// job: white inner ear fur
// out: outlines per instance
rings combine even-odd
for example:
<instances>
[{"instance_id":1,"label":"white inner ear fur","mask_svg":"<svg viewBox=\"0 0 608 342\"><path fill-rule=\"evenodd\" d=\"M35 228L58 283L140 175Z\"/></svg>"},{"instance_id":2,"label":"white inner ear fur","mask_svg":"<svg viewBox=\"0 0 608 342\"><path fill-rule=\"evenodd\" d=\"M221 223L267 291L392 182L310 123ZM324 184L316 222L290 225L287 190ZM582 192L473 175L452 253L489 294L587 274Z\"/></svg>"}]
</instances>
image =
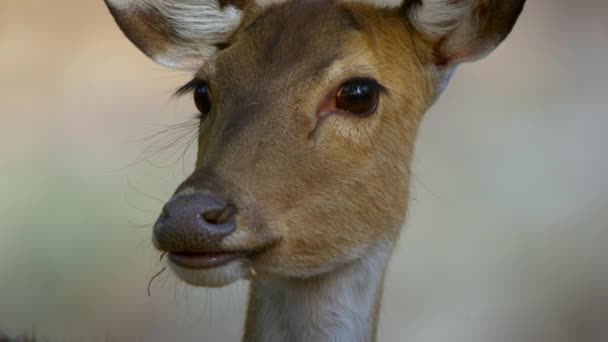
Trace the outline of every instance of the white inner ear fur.
<instances>
[{"instance_id":1,"label":"white inner ear fur","mask_svg":"<svg viewBox=\"0 0 608 342\"><path fill-rule=\"evenodd\" d=\"M161 15L170 22L175 33L185 40L196 42L205 42L209 44L216 44L224 42L236 28L239 24L241 20L241 11L232 6L226 6L223 10L217 1L211 0L206 1L194 0L182 0L178 1L170 0L142 0L142 5L151 6L158 10Z\"/></svg>"},{"instance_id":2,"label":"white inner ear fur","mask_svg":"<svg viewBox=\"0 0 608 342\"><path fill-rule=\"evenodd\" d=\"M479 0L423 0L421 5L413 7L409 14L411 22L415 28L424 33L430 38L435 40L439 40L443 38L448 38L443 44L441 50L447 54L451 54L457 51L466 49L469 45L477 36L481 18L474 15L474 8ZM472 56L471 60L480 58L484 55L483 53L476 56ZM479 51L469 51L473 54Z\"/></svg>"},{"instance_id":3,"label":"white inner ear fur","mask_svg":"<svg viewBox=\"0 0 608 342\"><path fill-rule=\"evenodd\" d=\"M459 1L449 0L424 0L420 6L414 7L410 13L411 22L421 31L433 37L442 37L454 31L462 21L471 11L471 9L474 4L474 0L463 0Z\"/></svg>"},{"instance_id":4,"label":"white inner ear fur","mask_svg":"<svg viewBox=\"0 0 608 342\"><path fill-rule=\"evenodd\" d=\"M215 45L225 42L240 23L242 18L242 11L232 6L226 6L222 9L216 0L108 0L112 5L121 10L135 12L144 8L151 8L166 20L175 39L173 48L158 56L154 56L158 63L171 67L197 67L192 64L200 64L203 60L212 56L218 51Z\"/></svg>"},{"instance_id":5,"label":"white inner ear fur","mask_svg":"<svg viewBox=\"0 0 608 342\"><path fill-rule=\"evenodd\" d=\"M395 8L399 7L403 4L403 0L339 0L339 2L348 3L357 3L366 4L374 6L378 8ZM259 7L264 8L276 4L284 3L288 1L294 1L292 0L255 0L255 2Z\"/></svg>"},{"instance_id":6,"label":"white inner ear fur","mask_svg":"<svg viewBox=\"0 0 608 342\"><path fill-rule=\"evenodd\" d=\"M340 2L349 3L359 3L364 4L371 5L377 8L394 8L401 7L403 3L403 0L340 0Z\"/></svg>"}]
</instances>

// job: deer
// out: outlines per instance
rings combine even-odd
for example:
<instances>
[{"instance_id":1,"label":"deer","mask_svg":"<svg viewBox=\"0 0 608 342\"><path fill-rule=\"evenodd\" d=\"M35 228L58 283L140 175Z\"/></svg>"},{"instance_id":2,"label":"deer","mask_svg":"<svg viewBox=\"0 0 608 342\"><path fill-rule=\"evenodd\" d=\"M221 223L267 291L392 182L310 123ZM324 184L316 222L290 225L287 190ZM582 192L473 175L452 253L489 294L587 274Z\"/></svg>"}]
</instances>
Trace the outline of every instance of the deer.
<instances>
[{"instance_id":1,"label":"deer","mask_svg":"<svg viewBox=\"0 0 608 342\"><path fill-rule=\"evenodd\" d=\"M174 274L185 283L200 287L223 287L243 279L250 282L243 341L376 341L380 308L386 269L407 216L410 180L410 167L418 129L426 111L436 102L458 65L484 58L508 36L523 9L525 0L254 0L105 0L108 9L127 38L150 58L163 66L192 72L192 79L177 91L178 96L190 94L199 113L197 153L193 172L179 185L153 225L152 240Z\"/></svg>"}]
</instances>

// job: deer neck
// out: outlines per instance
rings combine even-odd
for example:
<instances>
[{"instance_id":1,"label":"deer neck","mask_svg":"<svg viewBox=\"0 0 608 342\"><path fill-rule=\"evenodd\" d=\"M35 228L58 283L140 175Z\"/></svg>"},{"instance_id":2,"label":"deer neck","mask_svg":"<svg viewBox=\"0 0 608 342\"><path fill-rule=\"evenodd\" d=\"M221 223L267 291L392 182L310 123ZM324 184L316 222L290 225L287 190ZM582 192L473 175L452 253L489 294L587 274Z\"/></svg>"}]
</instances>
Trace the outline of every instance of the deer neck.
<instances>
[{"instance_id":1,"label":"deer neck","mask_svg":"<svg viewBox=\"0 0 608 342\"><path fill-rule=\"evenodd\" d=\"M392 243L381 247L376 247L357 260L332 272L311 278L303 279L256 279L251 282L249 305L245 330L244 341L375 341L385 271L392 249Z\"/></svg>"}]
</instances>

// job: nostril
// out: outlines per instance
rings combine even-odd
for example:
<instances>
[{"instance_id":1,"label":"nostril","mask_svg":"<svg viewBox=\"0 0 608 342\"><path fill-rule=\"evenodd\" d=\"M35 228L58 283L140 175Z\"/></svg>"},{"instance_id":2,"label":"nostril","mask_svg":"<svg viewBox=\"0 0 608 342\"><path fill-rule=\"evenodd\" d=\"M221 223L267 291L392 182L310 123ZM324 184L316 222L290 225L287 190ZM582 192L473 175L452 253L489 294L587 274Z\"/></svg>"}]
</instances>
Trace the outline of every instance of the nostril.
<instances>
[{"instance_id":1,"label":"nostril","mask_svg":"<svg viewBox=\"0 0 608 342\"><path fill-rule=\"evenodd\" d=\"M158 219L158 222L163 222L169 219L170 216L169 213L165 207L163 207L160 215Z\"/></svg>"},{"instance_id":2,"label":"nostril","mask_svg":"<svg viewBox=\"0 0 608 342\"><path fill-rule=\"evenodd\" d=\"M229 204L225 207L220 209L212 209L206 210L198 215L200 219L201 219L210 224L215 225L220 225L230 221L230 220L236 212L236 208Z\"/></svg>"}]
</instances>

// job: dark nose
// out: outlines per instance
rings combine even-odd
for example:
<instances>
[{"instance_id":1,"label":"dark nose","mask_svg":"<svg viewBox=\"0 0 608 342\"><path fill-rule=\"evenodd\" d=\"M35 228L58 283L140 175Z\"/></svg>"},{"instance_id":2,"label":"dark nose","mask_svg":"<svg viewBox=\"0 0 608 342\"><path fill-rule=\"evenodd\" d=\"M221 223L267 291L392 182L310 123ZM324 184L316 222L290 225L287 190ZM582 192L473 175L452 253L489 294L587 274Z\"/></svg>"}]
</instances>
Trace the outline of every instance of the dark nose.
<instances>
[{"instance_id":1,"label":"dark nose","mask_svg":"<svg viewBox=\"0 0 608 342\"><path fill-rule=\"evenodd\" d=\"M154 226L154 235L157 248L171 252L195 252L197 248L206 243L224 238L234 232L236 228L234 217L237 209L227 202L213 197L200 195L178 195L170 200L163 208L162 212Z\"/></svg>"}]
</instances>

